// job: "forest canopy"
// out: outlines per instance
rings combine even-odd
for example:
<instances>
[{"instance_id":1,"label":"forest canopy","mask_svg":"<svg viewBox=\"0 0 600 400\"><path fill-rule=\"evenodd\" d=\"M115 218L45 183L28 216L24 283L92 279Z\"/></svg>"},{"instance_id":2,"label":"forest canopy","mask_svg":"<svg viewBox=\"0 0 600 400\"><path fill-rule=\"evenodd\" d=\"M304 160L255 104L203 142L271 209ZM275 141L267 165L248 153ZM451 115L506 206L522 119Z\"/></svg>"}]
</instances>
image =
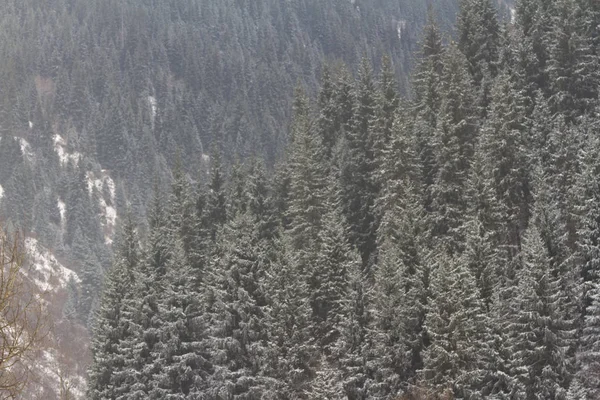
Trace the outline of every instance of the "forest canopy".
<instances>
[{"instance_id":1,"label":"forest canopy","mask_svg":"<svg viewBox=\"0 0 600 400\"><path fill-rule=\"evenodd\" d=\"M599 278L598 274L599 200L598 80L600 3L586 0L523 0L517 3L513 22L502 21L490 0L464 0L458 14L455 40L445 40L432 12L423 32L409 97L400 93L395 57L384 57L375 64L368 56L347 65L324 64L316 94L302 80L295 90L287 147L272 171L259 157L226 167L222 148L211 152L207 181L194 182L181 166L175 166L170 190L155 189L143 236L137 221L125 219L97 319L88 394L91 398L144 397L278 399L389 399L423 393L467 399L593 399L598 397Z\"/></svg>"}]
</instances>

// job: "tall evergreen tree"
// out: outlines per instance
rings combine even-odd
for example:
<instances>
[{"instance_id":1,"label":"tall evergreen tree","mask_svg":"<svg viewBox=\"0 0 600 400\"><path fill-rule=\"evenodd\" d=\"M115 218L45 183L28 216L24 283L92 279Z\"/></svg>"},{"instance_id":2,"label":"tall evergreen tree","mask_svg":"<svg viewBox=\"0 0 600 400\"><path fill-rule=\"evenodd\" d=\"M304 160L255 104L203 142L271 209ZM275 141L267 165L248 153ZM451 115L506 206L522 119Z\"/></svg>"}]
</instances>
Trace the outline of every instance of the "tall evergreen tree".
<instances>
[{"instance_id":1,"label":"tall evergreen tree","mask_svg":"<svg viewBox=\"0 0 600 400\"><path fill-rule=\"evenodd\" d=\"M431 190L432 194L432 206L434 210L434 235L440 238L447 250L453 253L461 250L463 241L459 229L464 220L467 201L464 197L464 190L468 175L469 167L473 154L477 130L474 118L474 103L471 79L467 67L467 61L456 45L452 44L447 51L444 61L444 69L442 77L442 100L439 120L434 139L434 152L438 170Z\"/></svg>"},{"instance_id":2,"label":"tall evergreen tree","mask_svg":"<svg viewBox=\"0 0 600 400\"><path fill-rule=\"evenodd\" d=\"M225 178L222 170L221 159L221 155L218 150L214 150L211 158L210 183L208 187L208 194L207 198L206 211L203 217L202 224L209 229L211 241L215 241L218 229L227 221L227 207L225 189Z\"/></svg>"},{"instance_id":3,"label":"tall evergreen tree","mask_svg":"<svg viewBox=\"0 0 600 400\"><path fill-rule=\"evenodd\" d=\"M428 253L428 237L426 217L417 192L408 180L404 180L399 187L398 200L384 216L380 230L378 263L375 275L373 310L374 357L377 361L377 368L375 374L378 384L373 389L372 395L382 398L397 393L413 380L417 370L422 367L421 352L424 346L424 334L423 327L427 297L427 288L428 272L426 268Z\"/></svg>"},{"instance_id":4,"label":"tall evergreen tree","mask_svg":"<svg viewBox=\"0 0 600 400\"><path fill-rule=\"evenodd\" d=\"M414 103L416 114L414 128L417 147L416 151L422 166L422 179L428 195L426 204L429 209L431 201L430 188L435 179L436 169L433 142L434 133L438 124L438 117L441 104L441 78L443 70L443 58L444 48L442 44L442 36L435 19L432 8L429 8L428 21L423 33L419 62L416 67L413 79L414 93Z\"/></svg>"},{"instance_id":5,"label":"tall evergreen tree","mask_svg":"<svg viewBox=\"0 0 600 400\"><path fill-rule=\"evenodd\" d=\"M394 73L393 67L389 58L385 56L382 61L382 69L377 84L377 91L375 105L375 114L370 126L370 134L373 150L373 178L377 194L381 191L385 183L382 179L386 159L385 152L392 138L392 132L399 102L397 90L397 84Z\"/></svg>"},{"instance_id":6,"label":"tall evergreen tree","mask_svg":"<svg viewBox=\"0 0 600 400\"><path fill-rule=\"evenodd\" d=\"M293 238L295 248L299 251L308 252L315 249L315 242L322 225L322 219L325 213L327 174L323 161L323 147L311 127L308 111L308 100L303 92L299 90L293 125L294 140L289 161L290 177L290 200L288 215L291 221L290 231Z\"/></svg>"},{"instance_id":7,"label":"tall evergreen tree","mask_svg":"<svg viewBox=\"0 0 600 400\"><path fill-rule=\"evenodd\" d=\"M123 233L115 259L114 265L107 276L101 304L93 327L94 335L92 346L92 353L93 361L89 371L88 390L87 394L90 399L115 399L124 394L123 389L127 382L125 373L126 361L130 354L124 353L121 344L127 335L132 335L130 324L127 313L122 312L127 305L126 299L133 300L133 288L139 262L139 246L134 225L131 219L126 219L123 228Z\"/></svg>"},{"instance_id":8,"label":"tall evergreen tree","mask_svg":"<svg viewBox=\"0 0 600 400\"><path fill-rule=\"evenodd\" d=\"M525 118L524 101L511 79L508 75L500 74L492 90L492 101L488 118L482 129L479 146L477 150L483 153L479 156L483 163L483 184L488 186L494 192L492 201L496 202L497 212L501 213L498 226L490 227L497 231L499 245L516 248L520 242L520 234L526 225L528 219L529 185L527 173L527 159L525 143Z\"/></svg>"},{"instance_id":9,"label":"tall evergreen tree","mask_svg":"<svg viewBox=\"0 0 600 400\"><path fill-rule=\"evenodd\" d=\"M354 258L348 269L348 289L346 295L342 301L342 313L344 317L340 324L341 335L337 345L336 354L341 374L342 383L346 397L350 400L364 400L368 398L369 390L372 384L370 366L366 361L372 349L372 341L369 334L369 328L372 322L371 302L372 298L371 286L359 257L356 253L349 256Z\"/></svg>"},{"instance_id":10,"label":"tall evergreen tree","mask_svg":"<svg viewBox=\"0 0 600 400\"><path fill-rule=\"evenodd\" d=\"M347 136L347 149L341 172L341 183L343 210L350 228L350 243L358 249L365 267L369 266L371 262L370 258L375 250L376 230L376 222L374 212L374 201L377 195L374 183L373 169L374 153L373 145L374 139L370 134L369 126L375 115L375 85L370 64L365 58L360 67L355 89L355 100L351 132Z\"/></svg>"},{"instance_id":11,"label":"tall evergreen tree","mask_svg":"<svg viewBox=\"0 0 600 400\"><path fill-rule=\"evenodd\" d=\"M269 389L264 398L275 399L305 399L310 391L311 380L315 373L315 361L317 357L317 348L313 337L312 314L307 276L302 265L298 262L291 239L288 235L284 234L282 239L276 241L275 246L277 258L269 264L263 286L268 297L268 312L266 318L268 330L269 348L267 357L263 366L265 375L270 378Z\"/></svg>"},{"instance_id":12,"label":"tall evergreen tree","mask_svg":"<svg viewBox=\"0 0 600 400\"><path fill-rule=\"evenodd\" d=\"M226 224L219 236L217 252L218 259L212 269L211 285L213 290L214 302L210 318L210 340L209 345L215 365L214 384L209 388L210 398L260 399L267 386L261 374L266 351L267 328L265 324L267 300L260 283L264 280L265 262L262 246L250 215L246 213L236 215L233 220Z\"/></svg>"},{"instance_id":13,"label":"tall evergreen tree","mask_svg":"<svg viewBox=\"0 0 600 400\"><path fill-rule=\"evenodd\" d=\"M448 388L452 389L456 396L462 398L482 398L481 390L485 382L491 356L491 348L487 342L488 334L488 319L473 276L464 264L448 255L441 254L436 262L431 279L431 299L428 305L425 327L430 343L424 352L424 365L420 373L421 379L426 386L440 392Z\"/></svg>"},{"instance_id":14,"label":"tall evergreen tree","mask_svg":"<svg viewBox=\"0 0 600 400\"><path fill-rule=\"evenodd\" d=\"M324 354L330 356L332 352L331 348L334 346L340 335L340 324L343 319L342 301L346 294L348 282L349 264L354 261L350 258L352 253L347 242L347 233L343 223L343 218L337 207L331 207L323 219L323 227L319 234L319 248L315 264L311 266L309 280L310 300L315 330L313 334L319 343Z\"/></svg>"},{"instance_id":15,"label":"tall evergreen tree","mask_svg":"<svg viewBox=\"0 0 600 400\"><path fill-rule=\"evenodd\" d=\"M469 64L469 70L474 79L475 87L479 89L478 102L485 116L485 109L490 102L489 93L491 81L497 75L500 41L500 29L496 7L490 0L462 0L459 14L457 18L458 46L465 56Z\"/></svg>"},{"instance_id":16,"label":"tall evergreen tree","mask_svg":"<svg viewBox=\"0 0 600 400\"><path fill-rule=\"evenodd\" d=\"M204 395L207 388L208 377L212 372L212 366L209 359L210 355L206 338L205 320L202 311L201 298L196 281L196 275L186 258L182 241L175 237L172 241L169 258L165 270L165 283L158 301L158 313L156 317L159 328L156 346L151 350L151 355L154 359L155 369L151 378L151 389L149 395L150 399L179 398L198 398Z\"/></svg>"},{"instance_id":17,"label":"tall evergreen tree","mask_svg":"<svg viewBox=\"0 0 600 400\"><path fill-rule=\"evenodd\" d=\"M572 318L567 307L569 299L561 286L561 276L553 266L539 230L533 223L528 229L524 237L522 256L523 264L519 272L518 296L512 301L513 317L507 327L510 333L508 345L513 356L513 373L518 381L517 394L526 399L536 399L542 397L549 399L563 398L571 378L572 368L572 361L568 354L573 341Z\"/></svg>"}]
</instances>

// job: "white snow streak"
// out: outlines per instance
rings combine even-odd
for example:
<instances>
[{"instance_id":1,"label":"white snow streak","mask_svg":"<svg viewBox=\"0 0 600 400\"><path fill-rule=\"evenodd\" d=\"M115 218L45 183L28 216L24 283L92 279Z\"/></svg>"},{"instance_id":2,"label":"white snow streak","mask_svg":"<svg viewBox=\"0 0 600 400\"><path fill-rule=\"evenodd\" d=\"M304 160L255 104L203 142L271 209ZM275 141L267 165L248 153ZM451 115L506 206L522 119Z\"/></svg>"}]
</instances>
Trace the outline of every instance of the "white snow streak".
<instances>
[{"instance_id":1,"label":"white snow streak","mask_svg":"<svg viewBox=\"0 0 600 400\"><path fill-rule=\"evenodd\" d=\"M150 107L151 115L153 119L156 117L157 111L157 101L155 97L153 96L148 96L148 102Z\"/></svg>"},{"instance_id":2,"label":"white snow streak","mask_svg":"<svg viewBox=\"0 0 600 400\"><path fill-rule=\"evenodd\" d=\"M104 184L108 187L111 199L111 203L115 201L115 184L113 180L108 174L107 170L102 170L104 182Z\"/></svg>"},{"instance_id":3,"label":"white snow streak","mask_svg":"<svg viewBox=\"0 0 600 400\"><path fill-rule=\"evenodd\" d=\"M2 186L0 184L0 201L4 196L4 190Z\"/></svg>"},{"instance_id":4,"label":"white snow streak","mask_svg":"<svg viewBox=\"0 0 600 400\"><path fill-rule=\"evenodd\" d=\"M401 20L397 22L397 34L399 39L401 40L403 31L405 29L407 22L406 20Z\"/></svg>"},{"instance_id":5,"label":"white snow streak","mask_svg":"<svg viewBox=\"0 0 600 400\"><path fill-rule=\"evenodd\" d=\"M31 149L31 146L28 141L22 138L18 138L19 141L22 154L28 159L31 160L33 159L34 155Z\"/></svg>"},{"instance_id":6,"label":"white snow streak","mask_svg":"<svg viewBox=\"0 0 600 400\"><path fill-rule=\"evenodd\" d=\"M59 210L60 217L61 223L61 227L63 227L64 229L66 222L66 206L64 202L59 198L57 201L57 206Z\"/></svg>"}]
</instances>

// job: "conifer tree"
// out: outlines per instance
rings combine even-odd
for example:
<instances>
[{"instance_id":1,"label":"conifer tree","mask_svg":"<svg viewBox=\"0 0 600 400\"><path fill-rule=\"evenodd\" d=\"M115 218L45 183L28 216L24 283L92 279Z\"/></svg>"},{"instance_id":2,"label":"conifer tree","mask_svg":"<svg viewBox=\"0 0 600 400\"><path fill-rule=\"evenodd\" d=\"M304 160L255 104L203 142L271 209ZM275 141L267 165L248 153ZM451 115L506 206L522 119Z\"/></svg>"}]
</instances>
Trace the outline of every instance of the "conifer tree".
<instances>
[{"instance_id":1,"label":"conifer tree","mask_svg":"<svg viewBox=\"0 0 600 400\"><path fill-rule=\"evenodd\" d=\"M351 130L347 136L347 150L341 171L341 185L343 210L350 229L350 242L359 251L364 267L369 266L371 256L375 250L376 222L374 212L374 201L377 195L373 174L373 163L374 159L373 138L370 134L369 126L375 115L375 85L370 64L364 58L360 67L355 89L355 100Z\"/></svg>"},{"instance_id":2,"label":"conifer tree","mask_svg":"<svg viewBox=\"0 0 600 400\"><path fill-rule=\"evenodd\" d=\"M536 399L542 397L549 399L563 398L571 378L572 368L572 359L568 356L573 339L572 324L572 317L567 307L569 300L561 284L561 276L553 265L538 228L533 223L525 233L523 241L522 260L523 264L519 272L518 296L513 299L512 305L513 315L507 327L510 333L507 344L510 352L514 355L512 368L513 374L518 382L516 393L526 399Z\"/></svg>"},{"instance_id":3,"label":"conifer tree","mask_svg":"<svg viewBox=\"0 0 600 400\"><path fill-rule=\"evenodd\" d=\"M382 69L377 84L377 88L374 117L370 125L370 134L373 150L373 179L375 182L375 190L379 193L382 189L385 183L382 179L383 171L386 161L385 152L392 138L392 133L394 122L399 104L399 100L396 86L397 85L390 59L385 56L382 61Z\"/></svg>"},{"instance_id":4,"label":"conifer tree","mask_svg":"<svg viewBox=\"0 0 600 400\"><path fill-rule=\"evenodd\" d=\"M461 229L465 238L465 250L461 257L461 262L468 267L476 281L481 298L493 318L495 314L495 300L505 297L510 298L511 294L506 294L505 290L510 291L514 289L514 260L518 253L518 247L508 244L515 233L519 239L519 231L513 232L506 227L506 208L497 197L497 189L494 183L493 174L497 171L489 165L488 159L489 155L482 150L487 139L482 137L477 145L467 184L468 216Z\"/></svg>"},{"instance_id":5,"label":"conifer tree","mask_svg":"<svg viewBox=\"0 0 600 400\"><path fill-rule=\"evenodd\" d=\"M322 219L325 212L326 196L327 172L323 163L323 148L320 141L311 128L308 112L308 100L303 92L299 90L297 96L293 126L294 140L289 161L290 179L290 200L288 214L291 224L290 229L291 235L294 239L294 245L297 250L307 252L315 248L315 242L322 225Z\"/></svg>"},{"instance_id":6,"label":"conifer tree","mask_svg":"<svg viewBox=\"0 0 600 400\"><path fill-rule=\"evenodd\" d=\"M267 388L261 373L266 352L267 327L265 326L267 298L260 283L264 280L265 260L258 234L253 225L253 220L249 214L236 214L233 220L226 224L219 235L216 264L212 268L211 286L214 291L214 303L210 318L210 349L215 366L214 383L208 390L214 398L259 399Z\"/></svg>"},{"instance_id":7,"label":"conifer tree","mask_svg":"<svg viewBox=\"0 0 600 400\"><path fill-rule=\"evenodd\" d=\"M419 58L419 62L416 67L413 79L414 93L414 104L416 115L414 126L414 135L416 143L416 153L422 165L422 180L427 193L426 205L429 209L431 201L429 193L435 178L436 170L434 150L432 145L435 130L437 126L441 99L441 79L443 68L443 60L444 48L442 44L442 36L436 22L432 8L429 8L427 24L424 29Z\"/></svg>"},{"instance_id":8,"label":"conifer tree","mask_svg":"<svg viewBox=\"0 0 600 400\"><path fill-rule=\"evenodd\" d=\"M227 219L227 207L225 189L225 178L223 174L221 162L221 155L219 151L214 150L211 159L210 175L211 175L207 198L206 211L203 217L202 225L209 229L210 235L210 239L214 242L216 238L216 234L219 227L225 223Z\"/></svg>"},{"instance_id":9,"label":"conifer tree","mask_svg":"<svg viewBox=\"0 0 600 400\"><path fill-rule=\"evenodd\" d=\"M263 160L259 159L252 159L250 163L248 171L248 180L246 186L247 209L250 215L254 216L256 226L259 231L259 238L269 241L275 237L276 233L276 222L274 212L275 212L273 203L271 182L269 181Z\"/></svg>"},{"instance_id":10,"label":"conifer tree","mask_svg":"<svg viewBox=\"0 0 600 400\"><path fill-rule=\"evenodd\" d=\"M321 73L321 85L317 100L317 104L319 112L316 123L324 148L324 153L325 157L329 158L341 132L341 118L336 99L336 89L334 79L330 66L326 64L323 67Z\"/></svg>"},{"instance_id":11,"label":"conifer tree","mask_svg":"<svg viewBox=\"0 0 600 400\"><path fill-rule=\"evenodd\" d=\"M206 337L205 321L202 313L201 298L196 281L196 275L186 258L182 240L172 237L170 253L165 272L165 283L158 301L158 310L157 321L159 325L158 341L151 354L155 361L155 369L151 378L152 388L149 394L149 398L157 399L172 398L196 398L201 396L205 393L207 385L207 377L212 373L212 369Z\"/></svg>"},{"instance_id":12,"label":"conifer tree","mask_svg":"<svg viewBox=\"0 0 600 400\"><path fill-rule=\"evenodd\" d=\"M469 70L472 76L476 87L480 90L479 104L485 116L485 109L489 103L489 85L497 74L500 40L500 28L496 9L490 0L462 0L459 14L457 18L458 42L458 47L465 56L469 64Z\"/></svg>"},{"instance_id":13,"label":"conifer tree","mask_svg":"<svg viewBox=\"0 0 600 400\"><path fill-rule=\"evenodd\" d=\"M584 93L577 93L575 81L578 48L582 45L576 31L574 13L575 3L571 0L560 0L555 2L554 11L552 17L552 24L550 41L547 47L549 54L547 66L547 73L550 80L551 94L549 100L552 111L563 115L571 121L579 115L579 95Z\"/></svg>"},{"instance_id":14,"label":"conifer tree","mask_svg":"<svg viewBox=\"0 0 600 400\"><path fill-rule=\"evenodd\" d=\"M574 74L574 84L578 99L579 113L589 112L597 106L598 90L597 88L600 81L599 66L600 62L600 6L597 2L586 0L576 0L573 11L575 20L576 37L577 41L575 50L576 64Z\"/></svg>"},{"instance_id":15,"label":"conifer tree","mask_svg":"<svg viewBox=\"0 0 600 400\"><path fill-rule=\"evenodd\" d=\"M422 165L419 158L417 140L414 136L414 119L409 115L412 110L407 103L402 103L397 110L392 129L392 137L383 152L383 162L381 171L376 175L383 183L379 196L376 200L376 214L379 219L395 205L397 201L403 201L400 197L404 194L403 189L405 183L410 183L419 195L418 202L425 204L422 181Z\"/></svg>"},{"instance_id":16,"label":"conifer tree","mask_svg":"<svg viewBox=\"0 0 600 400\"><path fill-rule=\"evenodd\" d=\"M600 333L600 285L595 281L588 291L587 296L589 303L586 312L580 344L577 356L577 372L576 377L571 384L571 389L569 392L574 399L575 393L581 396L580 399L590 399L597 398L600 394L600 383L599 379L600 361L600 351L597 337ZM596 280L599 277L595 276Z\"/></svg>"},{"instance_id":17,"label":"conifer tree","mask_svg":"<svg viewBox=\"0 0 600 400\"><path fill-rule=\"evenodd\" d=\"M395 201L386 212L379 230L379 261L375 274L374 298L373 302L374 318L373 333L376 337L374 350L378 361L377 375L381 385L378 390L390 394L398 390L415 376L416 371L422 367L423 331L428 279L427 260L429 256L428 225L426 214L422 205L421 196L414 184L406 177L395 185L397 192Z\"/></svg>"},{"instance_id":18,"label":"conifer tree","mask_svg":"<svg viewBox=\"0 0 600 400\"><path fill-rule=\"evenodd\" d=\"M341 333L335 354L337 358L345 395L350 400L363 400L368 398L369 389L372 384L370 377L370 367L366 361L372 350L372 343L369 333L369 328L372 323L372 315L371 308L372 294L370 284L359 257L355 252L349 256L353 258L348 269L348 289L342 303L342 313L344 317L340 324Z\"/></svg>"},{"instance_id":19,"label":"conifer tree","mask_svg":"<svg viewBox=\"0 0 600 400\"><path fill-rule=\"evenodd\" d=\"M442 77L442 100L439 120L434 139L434 151L437 167L436 177L431 189L432 195L432 206L434 210L434 235L442 241L446 249L452 253L461 251L463 239L459 231L460 226L464 222L466 203L464 196L464 190L468 176L469 167L473 154L477 128L475 124L474 117L471 78L468 71L466 60L456 45L452 44L447 51L444 61L444 69Z\"/></svg>"},{"instance_id":20,"label":"conifer tree","mask_svg":"<svg viewBox=\"0 0 600 400\"><path fill-rule=\"evenodd\" d=\"M264 366L264 374L270 378L269 389L265 397L271 399L288 399L305 398L311 387L311 380L315 373L315 361L317 357L317 350L313 336L312 317L307 277L303 267L298 261L292 241L288 234L284 234L282 238L275 241L276 259L272 261L267 269L263 286L268 297L268 312L266 318L268 330L269 347Z\"/></svg>"},{"instance_id":21,"label":"conifer tree","mask_svg":"<svg viewBox=\"0 0 600 400\"><path fill-rule=\"evenodd\" d=\"M132 399L138 400L149 398L150 394L156 387L155 376L160 370L160 364L157 351L161 344L161 336L163 325L160 315L162 296L166 289L165 276L167 272L167 267L171 261L173 244L169 232L167 215L164 211L164 202L160 193L156 187L148 217L148 226L149 232L140 259L139 267L135 277L135 283L132 297L126 300L124 311L126 317L130 322L131 335L124 340L121 345L124 352L128 354L125 372L129 375L125 380L130 383L124 392Z\"/></svg>"},{"instance_id":22,"label":"conifer tree","mask_svg":"<svg viewBox=\"0 0 600 400\"><path fill-rule=\"evenodd\" d=\"M535 90L539 90L546 94L548 93L550 84L547 72L547 66L549 58L549 47L546 45L552 29L552 18L554 1L540 0L519 0L516 4L516 24L521 34L519 39L523 41L525 48L532 52L533 56L525 60L532 64L525 67L527 86L531 85Z\"/></svg>"},{"instance_id":23,"label":"conifer tree","mask_svg":"<svg viewBox=\"0 0 600 400\"><path fill-rule=\"evenodd\" d=\"M526 169L527 163L524 138L525 127L524 122L525 118L524 101L511 79L508 75L502 73L497 79L492 91L492 102L490 106L489 116L481 131L480 142L476 151L480 151L479 160L483 161L483 184L493 191L491 199L495 204L499 225L486 227L495 231L498 238L498 245L509 247L517 247L520 241L519 236L527 222L529 185Z\"/></svg>"},{"instance_id":24,"label":"conifer tree","mask_svg":"<svg viewBox=\"0 0 600 400\"><path fill-rule=\"evenodd\" d=\"M139 261L139 248L135 228L131 219L126 219L121 240L114 264L107 277L100 307L93 327L94 335L92 346L93 363L89 371L88 390L87 395L92 399L115 399L119 396L124 394L123 389L126 385L126 377L124 373L128 358L132 354L124 353L121 344L127 335L131 335L130 326L127 313L123 311L128 304L126 300L133 300L133 289Z\"/></svg>"},{"instance_id":25,"label":"conifer tree","mask_svg":"<svg viewBox=\"0 0 600 400\"><path fill-rule=\"evenodd\" d=\"M584 284L583 288L584 292L589 289L588 285L592 284L600 273L600 238L600 189L598 179L600 171L599 159L600 143L596 135L589 134L584 147L580 150L579 159L581 169L576 178L575 194L578 219L578 233L577 247L575 255L577 262L581 264L581 277ZM590 305L590 300L585 295L582 299L582 314L585 315L585 308Z\"/></svg>"},{"instance_id":26,"label":"conifer tree","mask_svg":"<svg viewBox=\"0 0 600 400\"><path fill-rule=\"evenodd\" d=\"M98 259L90 244L89 240L78 228L73 245L73 251L81 263L81 295L78 312L80 320L87 325L93 322L95 315L97 300L101 290L104 272Z\"/></svg>"},{"instance_id":27,"label":"conifer tree","mask_svg":"<svg viewBox=\"0 0 600 400\"><path fill-rule=\"evenodd\" d=\"M419 113L427 124L432 128L436 128L436 118L440 105L440 97L439 88L440 80L443 68L443 58L444 48L442 42L442 36L440 31L432 8L429 7L427 23L422 34L421 45L419 56L419 62L415 68L415 72L413 80L415 103Z\"/></svg>"},{"instance_id":28,"label":"conifer tree","mask_svg":"<svg viewBox=\"0 0 600 400\"><path fill-rule=\"evenodd\" d=\"M487 342L488 332L488 319L473 276L464 264L448 255L443 253L438 256L432 274L430 287L431 297L428 306L425 327L430 343L423 353L424 364L420 374L422 380L428 387L440 392L450 387L456 396L462 398L482 398L481 390L485 382L491 356L491 348Z\"/></svg>"},{"instance_id":29,"label":"conifer tree","mask_svg":"<svg viewBox=\"0 0 600 400\"><path fill-rule=\"evenodd\" d=\"M192 268L200 268L200 262L201 254L198 253L201 245L200 228L200 221L198 215L195 211L195 207L191 185L186 175L182 170L180 165L176 165L174 173L174 178L168 202L169 214L169 222L171 233L174 237L181 241L187 262Z\"/></svg>"}]
</instances>

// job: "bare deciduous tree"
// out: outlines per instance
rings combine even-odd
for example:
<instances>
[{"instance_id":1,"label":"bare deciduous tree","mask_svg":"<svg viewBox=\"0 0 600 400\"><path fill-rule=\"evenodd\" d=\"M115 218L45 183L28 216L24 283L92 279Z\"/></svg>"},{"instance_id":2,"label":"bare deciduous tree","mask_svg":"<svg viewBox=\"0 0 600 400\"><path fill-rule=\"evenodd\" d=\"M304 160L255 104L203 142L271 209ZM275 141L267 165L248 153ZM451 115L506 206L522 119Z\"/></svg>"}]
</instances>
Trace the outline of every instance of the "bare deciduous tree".
<instances>
[{"instance_id":1,"label":"bare deciduous tree","mask_svg":"<svg viewBox=\"0 0 600 400\"><path fill-rule=\"evenodd\" d=\"M23 389L28 381L31 363L26 362L28 358L45 337L48 331L46 321L44 317L44 306L37 289L27 278L25 272L25 250L19 236L12 236L0 230L0 400L9 399L15 399Z\"/></svg>"}]
</instances>

